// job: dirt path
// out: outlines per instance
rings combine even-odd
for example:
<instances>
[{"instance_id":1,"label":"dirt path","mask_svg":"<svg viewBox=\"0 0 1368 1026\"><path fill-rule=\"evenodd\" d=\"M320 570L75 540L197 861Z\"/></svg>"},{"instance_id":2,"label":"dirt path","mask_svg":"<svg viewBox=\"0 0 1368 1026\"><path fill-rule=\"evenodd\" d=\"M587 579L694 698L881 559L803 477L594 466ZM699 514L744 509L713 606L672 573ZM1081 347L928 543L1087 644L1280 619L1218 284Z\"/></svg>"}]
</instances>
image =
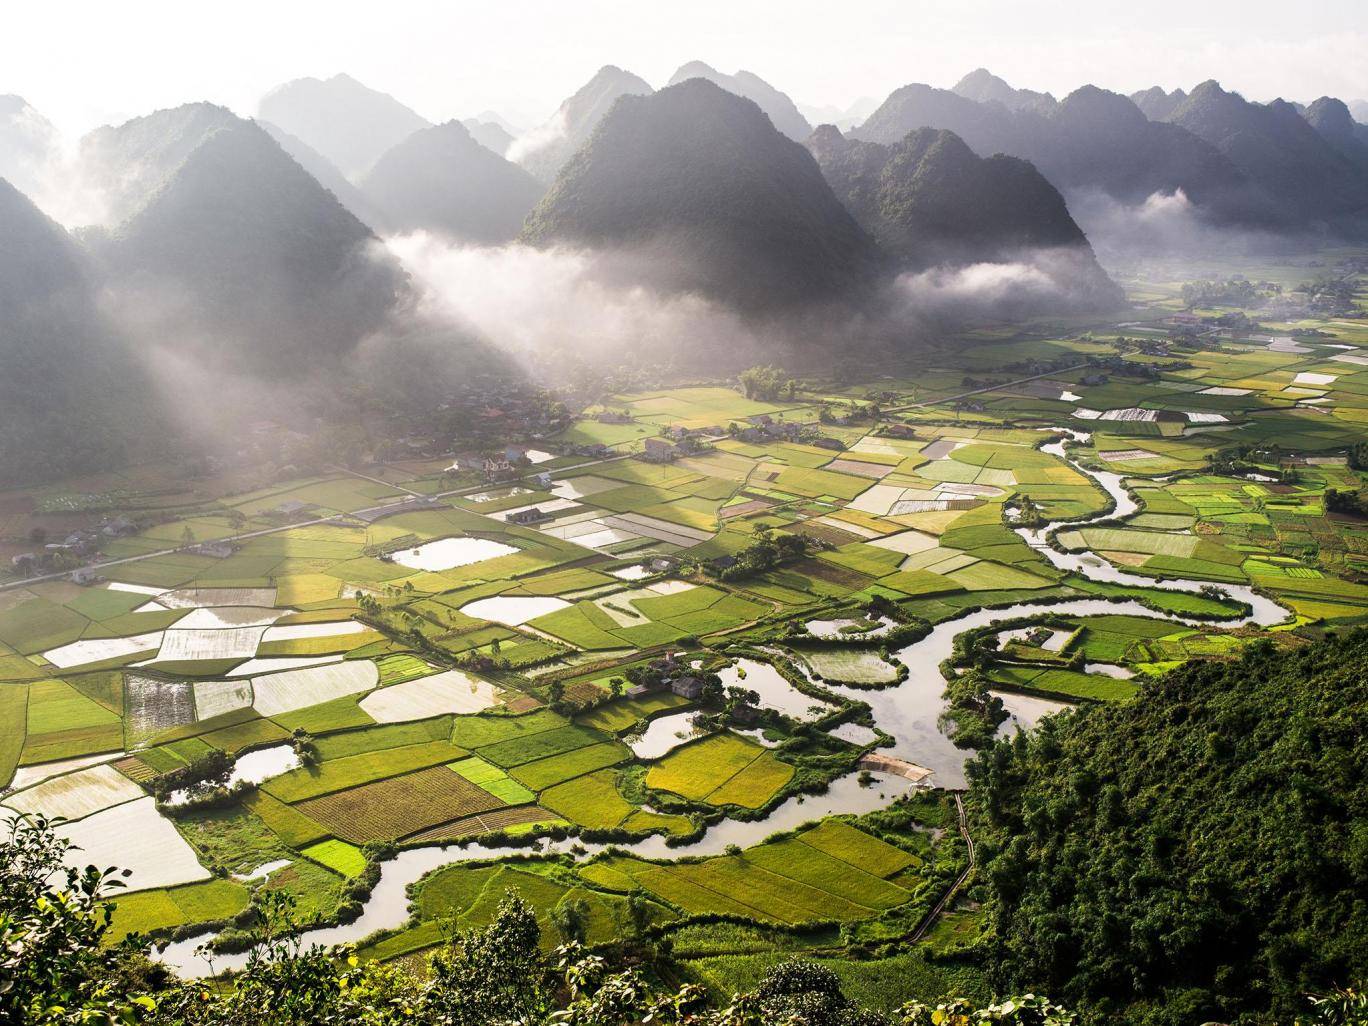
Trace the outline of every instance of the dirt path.
<instances>
[{"instance_id":1,"label":"dirt path","mask_svg":"<svg viewBox=\"0 0 1368 1026\"><path fill-rule=\"evenodd\" d=\"M976 849L968 827L961 794L956 792L954 796L957 808L959 832L966 842L969 862L966 868L954 882L937 904L930 910L910 939L911 944L922 940L931 927L935 924L976 868Z\"/></svg>"}]
</instances>

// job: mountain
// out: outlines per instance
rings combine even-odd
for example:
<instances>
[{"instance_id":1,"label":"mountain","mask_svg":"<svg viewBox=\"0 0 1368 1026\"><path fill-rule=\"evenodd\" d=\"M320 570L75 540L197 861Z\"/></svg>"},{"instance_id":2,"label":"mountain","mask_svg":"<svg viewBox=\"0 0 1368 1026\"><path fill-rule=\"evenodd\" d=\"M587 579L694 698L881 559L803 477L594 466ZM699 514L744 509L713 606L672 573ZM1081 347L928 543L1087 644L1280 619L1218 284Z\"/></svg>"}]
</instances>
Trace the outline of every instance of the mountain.
<instances>
[{"instance_id":1,"label":"mountain","mask_svg":"<svg viewBox=\"0 0 1368 1026\"><path fill-rule=\"evenodd\" d=\"M1368 977L1368 836L1363 823L1368 804L1368 687L1368 632L1346 630L1292 651L1257 641L1238 662L1194 661L1144 684L1134 700L1078 708L995 747L970 769L969 806L975 814L992 949L988 971L1003 988L1027 984L1066 1003L1098 1012L1087 1020L1155 1026L1298 1021L1308 1006L1306 996Z\"/></svg>"},{"instance_id":2,"label":"mountain","mask_svg":"<svg viewBox=\"0 0 1368 1026\"><path fill-rule=\"evenodd\" d=\"M207 136L217 130L236 125L240 120L229 109L202 102L186 104L134 119L117 126L104 126L94 130L81 139L78 150L79 178L97 199L101 212L96 223L107 226L119 225L141 208L176 171Z\"/></svg>"},{"instance_id":3,"label":"mountain","mask_svg":"<svg viewBox=\"0 0 1368 1026\"><path fill-rule=\"evenodd\" d=\"M379 251L374 234L281 148L262 127L205 103L157 113L99 133L97 149L107 171L154 185L129 216L109 231L92 235L91 242L127 306L163 337L184 337L184 346L211 363L284 377L321 369L380 325L405 284L400 270ZM156 170L136 163L140 153L155 156ZM166 172L171 154L185 155ZM131 162L122 166L110 163L118 154Z\"/></svg>"},{"instance_id":4,"label":"mountain","mask_svg":"<svg viewBox=\"0 0 1368 1026\"><path fill-rule=\"evenodd\" d=\"M8 182L0 178L0 439L0 478L6 485L97 471L119 462L140 431L157 434L156 404L130 351L101 318L95 301L97 286L83 251L69 235Z\"/></svg>"},{"instance_id":5,"label":"mountain","mask_svg":"<svg viewBox=\"0 0 1368 1026\"><path fill-rule=\"evenodd\" d=\"M981 156L1000 152L1020 155L1020 151L1029 147L1032 127L1038 131L1044 120L1033 113L1021 118L1001 105L982 103L950 91L915 82L895 90L851 135L858 139L892 145L916 129L927 127L953 131Z\"/></svg>"},{"instance_id":6,"label":"mountain","mask_svg":"<svg viewBox=\"0 0 1368 1026\"><path fill-rule=\"evenodd\" d=\"M475 140L484 147L501 156L505 154L515 137L498 122L490 121L481 121L471 117L461 122Z\"/></svg>"},{"instance_id":7,"label":"mountain","mask_svg":"<svg viewBox=\"0 0 1368 1026\"><path fill-rule=\"evenodd\" d=\"M344 176L337 166L302 140L267 121L257 120L257 124L279 144L281 148L362 222L373 227L380 223L380 214L357 186Z\"/></svg>"},{"instance_id":8,"label":"mountain","mask_svg":"<svg viewBox=\"0 0 1368 1026\"><path fill-rule=\"evenodd\" d=\"M1081 305L1112 308L1121 304L1123 295L1098 264L1085 235L1071 217L1062 196L1029 162L1003 155L980 158L952 131L918 129L893 146L847 139L833 126L820 126L807 143L836 194L870 235L904 269L1033 259L1041 250L1052 254L1053 263L1061 269L1056 284Z\"/></svg>"},{"instance_id":9,"label":"mountain","mask_svg":"<svg viewBox=\"0 0 1368 1026\"><path fill-rule=\"evenodd\" d=\"M383 155L361 183L366 198L382 212L384 229L395 233L427 229L459 241L492 244L506 242L516 237L525 218L546 190L530 173L481 145L461 123L455 120L416 132Z\"/></svg>"},{"instance_id":10,"label":"mountain","mask_svg":"<svg viewBox=\"0 0 1368 1026\"><path fill-rule=\"evenodd\" d=\"M389 95L372 89L345 74L339 74L327 79L303 78L281 85L261 99L258 109L259 116L302 140L330 160L348 177L354 179L365 172L385 152L409 135L431 125L428 121Z\"/></svg>"},{"instance_id":11,"label":"mountain","mask_svg":"<svg viewBox=\"0 0 1368 1026\"><path fill-rule=\"evenodd\" d=\"M1029 90L1013 88L1005 81L982 67L963 77L951 90L958 95L982 103L997 102L1012 110L1034 109L1044 112L1054 107L1057 101L1051 94Z\"/></svg>"},{"instance_id":12,"label":"mountain","mask_svg":"<svg viewBox=\"0 0 1368 1026\"><path fill-rule=\"evenodd\" d=\"M639 278L664 290L700 293L748 313L763 313L840 298L861 287L878 269L876 247L834 195L810 153L778 132L758 105L702 79L693 78L649 96L620 98L588 144L564 168L550 191L529 217L523 237L538 245L561 243L640 256L631 263Z\"/></svg>"},{"instance_id":13,"label":"mountain","mask_svg":"<svg viewBox=\"0 0 1368 1026\"><path fill-rule=\"evenodd\" d=\"M627 95L649 95L653 90L643 79L610 64L602 68L575 94L562 103L550 121L517 140L506 156L519 163L538 179L548 184L554 180L563 165L587 140L618 98Z\"/></svg>"},{"instance_id":14,"label":"mountain","mask_svg":"<svg viewBox=\"0 0 1368 1026\"><path fill-rule=\"evenodd\" d=\"M1339 226L1368 219L1368 180L1289 104L1278 99L1268 104L1255 104L1209 80L1197 86L1168 119L1216 147L1251 180L1301 221Z\"/></svg>"},{"instance_id":15,"label":"mountain","mask_svg":"<svg viewBox=\"0 0 1368 1026\"><path fill-rule=\"evenodd\" d=\"M1177 126L1149 121L1129 98L1090 86L1079 88L1046 112L1033 108L1011 110L997 102L982 103L946 90L915 83L896 90L852 135L858 139L891 145L921 126L952 130L981 156L1003 153L1029 160L1064 194L1099 192L1125 203L1138 204L1155 193L1172 193L1180 189L1202 210L1217 221L1263 223L1270 217L1267 204L1230 160L1210 144Z\"/></svg>"},{"instance_id":16,"label":"mountain","mask_svg":"<svg viewBox=\"0 0 1368 1026\"><path fill-rule=\"evenodd\" d=\"M1346 104L1336 98L1320 97L1303 112L1303 117L1330 146L1356 166L1363 173L1368 173L1368 126L1356 122Z\"/></svg>"},{"instance_id":17,"label":"mountain","mask_svg":"<svg viewBox=\"0 0 1368 1026\"><path fill-rule=\"evenodd\" d=\"M1176 89L1171 92L1166 92L1157 85L1149 89L1131 94L1130 98L1150 120L1159 121L1167 119L1187 98L1187 94L1181 89Z\"/></svg>"},{"instance_id":18,"label":"mountain","mask_svg":"<svg viewBox=\"0 0 1368 1026\"><path fill-rule=\"evenodd\" d=\"M775 128L796 142L804 142L811 133L812 127L789 97L749 71L742 70L733 75L722 74L701 61L694 61L681 66L670 79L668 85L674 85L692 78L700 78L710 81L724 89L755 102L770 118Z\"/></svg>"},{"instance_id":19,"label":"mountain","mask_svg":"<svg viewBox=\"0 0 1368 1026\"><path fill-rule=\"evenodd\" d=\"M1006 253L1024 248L1086 245L1086 238L1070 216L1062 196L1029 162L1002 155L981 159L956 135L948 130L918 129L893 146L848 139L832 126L820 126L807 143L834 192L871 236L903 266L922 267L941 262L960 263L999 259Z\"/></svg>"},{"instance_id":20,"label":"mountain","mask_svg":"<svg viewBox=\"0 0 1368 1026\"><path fill-rule=\"evenodd\" d=\"M55 127L21 97L13 95L0 95L0 176L25 193L33 193L47 185L52 165L60 155L60 137Z\"/></svg>"}]
</instances>

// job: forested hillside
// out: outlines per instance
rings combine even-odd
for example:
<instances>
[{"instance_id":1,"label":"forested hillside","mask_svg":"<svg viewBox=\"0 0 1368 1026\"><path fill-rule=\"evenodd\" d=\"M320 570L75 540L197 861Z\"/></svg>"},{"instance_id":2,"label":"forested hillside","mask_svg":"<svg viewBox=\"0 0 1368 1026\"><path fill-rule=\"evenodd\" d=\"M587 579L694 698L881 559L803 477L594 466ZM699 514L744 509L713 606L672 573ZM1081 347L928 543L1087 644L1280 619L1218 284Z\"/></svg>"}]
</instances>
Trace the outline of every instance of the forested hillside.
<instances>
[{"instance_id":1,"label":"forested hillside","mask_svg":"<svg viewBox=\"0 0 1368 1026\"><path fill-rule=\"evenodd\" d=\"M1120 1012L1122 1021L1161 1024L1244 1021L1291 1021L1307 1007L1300 995L1328 984L1362 980L1368 965L1368 631L1307 645L1292 656L1258 644L1238 663L1193 663L1168 674L1131 702L1090 708L988 751L973 768L973 800L988 828L980 853L997 901L995 963L1001 985L1039 986L1072 1004Z\"/></svg>"}]
</instances>

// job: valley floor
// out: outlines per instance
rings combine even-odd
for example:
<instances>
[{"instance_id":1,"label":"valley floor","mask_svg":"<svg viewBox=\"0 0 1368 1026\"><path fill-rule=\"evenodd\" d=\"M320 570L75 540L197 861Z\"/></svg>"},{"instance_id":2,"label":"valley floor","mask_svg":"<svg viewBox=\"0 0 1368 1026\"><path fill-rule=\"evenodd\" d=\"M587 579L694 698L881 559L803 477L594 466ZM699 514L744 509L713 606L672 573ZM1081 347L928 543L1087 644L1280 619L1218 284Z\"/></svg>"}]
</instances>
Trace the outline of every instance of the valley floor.
<instances>
[{"instance_id":1,"label":"valley floor","mask_svg":"<svg viewBox=\"0 0 1368 1026\"><path fill-rule=\"evenodd\" d=\"M1368 418L1368 329L1363 276L1353 276L1357 314L1227 328L1180 300L1181 276L1127 282L1137 307L1124 323L1002 325L943 340L914 371L850 383L812 380L749 399L723 382L609 396L491 482L442 458L347 468L208 498L149 470L0 496L5 551L23 549L34 525L90 531L99 548L82 573L13 574L0 589L0 806L59 817L86 861L133 870L115 913L115 932L181 937L160 955L186 974L210 969L194 950L212 930L232 949L246 910L263 889L291 893L313 940L358 942L362 958L420 960L451 927L486 923L509 888L536 906L547 944L670 938L674 970L723 994L746 986L790 950L831 962L855 997L880 1008L951 992L988 996L973 949L985 919L956 805L972 747L1075 706L1144 700L1148 680L1192 658L1229 660L1256 640L1294 649L1331 627L1368 622L1368 511L1360 497ZM217 754L237 760L215 800L184 792ZM1287 287L1325 271L1289 265L1256 269ZM948 674L986 688L973 702L945 696ZM877 754L902 760L900 775L865 759Z\"/></svg>"}]
</instances>

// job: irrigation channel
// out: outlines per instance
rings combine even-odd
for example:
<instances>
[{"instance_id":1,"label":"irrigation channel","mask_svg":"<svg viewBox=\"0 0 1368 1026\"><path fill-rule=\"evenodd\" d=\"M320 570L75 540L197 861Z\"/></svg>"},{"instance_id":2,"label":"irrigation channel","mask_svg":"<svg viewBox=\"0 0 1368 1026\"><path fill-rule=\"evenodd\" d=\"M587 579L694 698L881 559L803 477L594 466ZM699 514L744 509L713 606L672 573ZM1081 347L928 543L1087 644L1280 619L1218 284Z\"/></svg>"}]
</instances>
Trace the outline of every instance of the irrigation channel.
<instances>
[{"instance_id":1,"label":"irrigation channel","mask_svg":"<svg viewBox=\"0 0 1368 1026\"><path fill-rule=\"evenodd\" d=\"M789 830L832 814L872 812L917 786L899 776L877 773L875 784L862 787L855 772L833 781L825 794L792 796L761 821L722 820L691 844L669 847L659 834L631 844L592 844L573 839L542 842L540 846L434 845L404 850L382 863L380 877L358 917L350 923L305 931L301 938L305 945L356 943L378 930L401 927L409 918L407 887L429 872L449 864L522 856L572 853L583 859L612 847L651 859L722 854L729 845L752 846L774 833ZM932 770L931 782L940 787L962 790L967 753L955 747L939 728L945 682L939 666L953 654L954 638L968 630L1011 619L1057 613L1075 615L1128 614L1201 626L1205 622L1160 613L1135 601L1111 602L1100 598L1013 604L1005 608L975 610L936 625L927 636L891 655L910 669L906 681L876 691L824 684L830 691L868 704L879 727L895 738L894 747L879 750ZM1159 580L1122 571L1088 551L1062 553L1048 545L1053 532L1129 516L1140 508L1123 487L1121 474L1089 470L1068 457L1063 439L1042 446L1096 482L1116 504L1112 510L1087 519L1053 522L1039 528L1016 528L1019 535L1053 565L1094 581L1196 593L1208 583L1185 579ZM197 978L243 967L246 953L205 955L199 950L208 938L203 934L170 943L153 955L185 977ZM1221 585L1228 596L1249 606L1250 614L1222 624L1272 626L1288 619L1287 611L1247 586ZM1013 712L1025 724L1049 709L1045 700L1018 703ZM1068 428L1048 429L1085 443L1091 435Z\"/></svg>"}]
</instances>

